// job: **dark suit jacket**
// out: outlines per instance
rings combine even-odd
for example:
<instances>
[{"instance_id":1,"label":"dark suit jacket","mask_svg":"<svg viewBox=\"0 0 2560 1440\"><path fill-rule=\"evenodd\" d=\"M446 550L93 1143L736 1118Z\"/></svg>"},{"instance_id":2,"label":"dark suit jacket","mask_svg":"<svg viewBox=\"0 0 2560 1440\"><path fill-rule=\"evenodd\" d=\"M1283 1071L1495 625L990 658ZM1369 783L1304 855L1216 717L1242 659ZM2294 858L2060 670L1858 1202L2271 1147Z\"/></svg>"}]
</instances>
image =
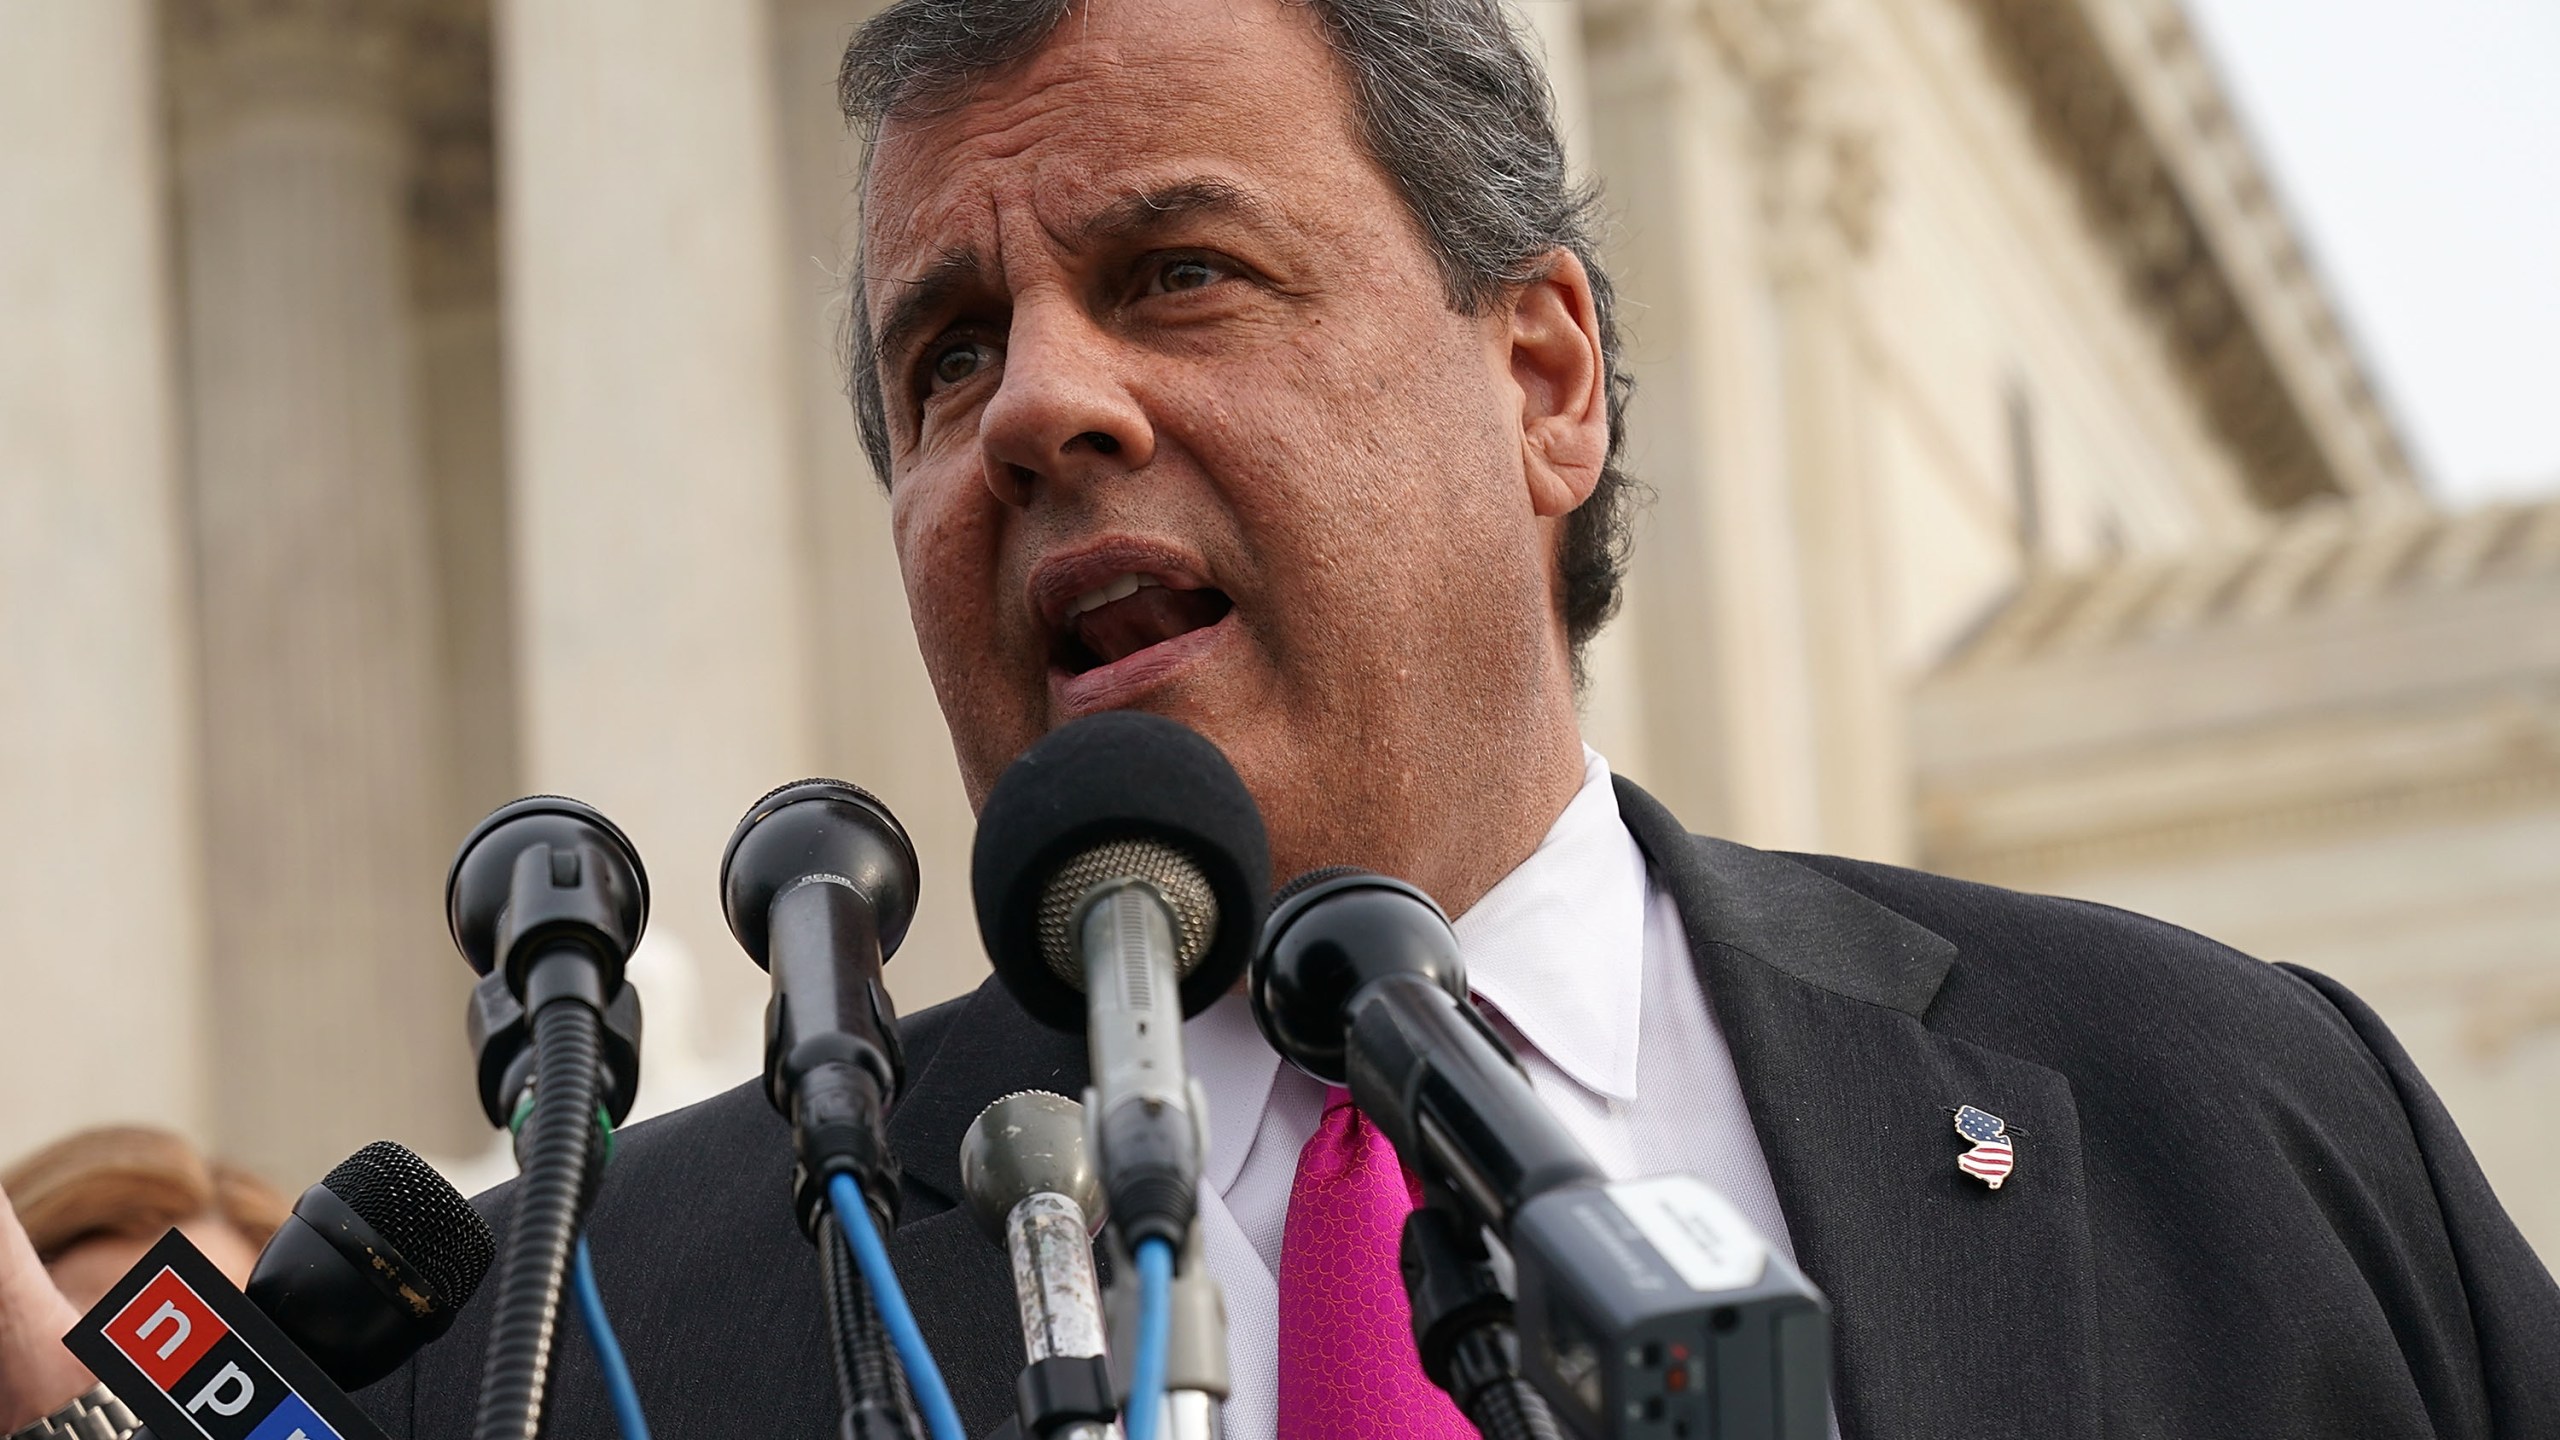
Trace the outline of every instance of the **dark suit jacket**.
<instances>
[{"instance_id":1,"label":"dark suit jacket","mask_svg":"<svg viewBox=\"0 0 2560 1440\"><path fill-rule=\"evenodd\" d=\"M2447 1113L2383 1025L2356 997L2317 974L2259 963L2172 926L2109 909L1839 859L1774 855L1687 834L1660 804L1620 779L1622 812L1681 914L1702 982L1723 1027L1802 1267L1834 1304L1837 1402L1844 1437L1872 1437L2560 1437L2560 1292L2504 1213ZM812 1251L788 1217L788 1132L752 1084L626 1133L588 1226L602 1286L656 1433L674 1439L832 1432L835 1402ZM984 1104L1024 1087L1078 1094L1086 1081L1081 1044L1032 1023L994 983L905 1023L910 1079L890 1126L906 1175L893 1257L973 1435L1006 1417L1021 1356L1007 1264L956 1205L958 1139ZM494 1275L452 1333L362 1398L393 1435L456 1440L469 1434ZM613 1434L596 1367L569 1320L558 1344L550 1434L560 1440L606 1440ZM1998 1193L1958 1173L1949 1109L1969 1102L2006 1119L2017 1140L2017 1172ZM501 1226L510 1200L503 1187L481 1202Z\"/></svg>"}]
</instances>

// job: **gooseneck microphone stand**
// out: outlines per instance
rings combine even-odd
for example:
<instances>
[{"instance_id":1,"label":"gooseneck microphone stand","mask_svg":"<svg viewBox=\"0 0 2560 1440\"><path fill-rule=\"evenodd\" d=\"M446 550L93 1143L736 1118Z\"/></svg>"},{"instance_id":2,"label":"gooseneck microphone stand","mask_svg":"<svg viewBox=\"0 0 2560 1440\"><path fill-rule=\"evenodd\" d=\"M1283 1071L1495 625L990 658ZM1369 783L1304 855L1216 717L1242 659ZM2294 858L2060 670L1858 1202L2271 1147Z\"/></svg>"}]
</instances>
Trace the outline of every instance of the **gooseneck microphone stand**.
<instances>
[{"instance_id":1,"label":"gooseneck microphone stand","mask_svg":"<svg viewBox=\"0 0 2560 1440\"><path fill-rule=\"evenodd\" d=\"M910 1440L922 1430L911 1404L905 1373L846 1240L830 1213L822 1211L816 1240L820 1253L820 1283L840 1404L839 1440Z\"/></svg>"},{"instance_id":2,"label":"gooseneck microphone stand","mask_svg":"<svg viewBox=\"0 0 2560 1440\"><path fill-rule=\"evenodd\" d=\"M499 808L466 837L447 880L447 915L455 945L481 976L502 976L530 1037L531 1100L516 1142L521 1176L491 1327L474 1430L475 1440L533 1440L539 1432L557 1322L581 1220L599 1161L598 1109L606 1091L607 1014L622 986L624 966L645 925L649 897L645 873L629 839L592 807L562 797L530 797ZM631 1011L630 1037L636 1043L637 1016Z\"/></svg>"}]
</instances>

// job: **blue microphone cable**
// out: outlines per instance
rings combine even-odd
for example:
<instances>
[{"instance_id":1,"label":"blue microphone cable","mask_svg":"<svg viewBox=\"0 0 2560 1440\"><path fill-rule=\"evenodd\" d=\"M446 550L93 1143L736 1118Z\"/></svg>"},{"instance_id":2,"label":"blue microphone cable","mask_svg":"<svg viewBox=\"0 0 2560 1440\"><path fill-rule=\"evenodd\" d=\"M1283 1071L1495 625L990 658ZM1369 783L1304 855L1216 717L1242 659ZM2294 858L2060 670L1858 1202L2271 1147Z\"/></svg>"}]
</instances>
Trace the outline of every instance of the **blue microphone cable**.
<instances>
[{"instance_id":1,"label":"blue microphone cable","mask_svg":"<svg viewBox=\"0 0 2560 1440\"><path fill-rule=\"evenodd\" d=\"M1158 1235L1139 1242L1135 1256L1140 1290L1136 1352L1133 1358L1130 1403L1123 1420L1126 1440L1154 1440L1164 1406L1170 1335L1173 1252L1171 1244Z\"/></svg>"},{"instance_id":2,"label":"blue microphone cable","mask_svg":"<svg viewBox=\"0 0 2560 1440\"><path fill-rule=\"evenodd\" d=\"M585 1237L581 1234L574 1253L572 1283L580 1319L599 1366L622 1440L650 1440L650 1433L628 1365L608 1319Z\"/></svg>"},{"instance_id":3,"label":"blue microphone cable","mask_svg":"<svg viewBox=\"0 0 2560 1440\"><path fill-rule=\"evenodd\" d=\"M877 1312L890 1337L933 1440L968 1440L943 1378L908 1305L858 1185L851 1175L840 1171L828 1177L828 1201L852 1251Z\"/></svg>"}]
</instances>

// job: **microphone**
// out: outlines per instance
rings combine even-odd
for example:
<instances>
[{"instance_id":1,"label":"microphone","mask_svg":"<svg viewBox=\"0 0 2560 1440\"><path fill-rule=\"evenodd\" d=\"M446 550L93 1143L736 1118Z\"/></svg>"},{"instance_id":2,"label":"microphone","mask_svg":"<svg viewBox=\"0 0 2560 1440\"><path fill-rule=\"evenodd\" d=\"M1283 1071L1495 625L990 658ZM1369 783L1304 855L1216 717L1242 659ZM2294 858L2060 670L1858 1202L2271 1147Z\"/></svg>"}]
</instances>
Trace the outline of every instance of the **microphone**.
<instances>
[{"instance_id":1,"label":"microphone","mask_svg":"<svg viewBox=\"0 0 2560 1440\"><path fill-rule=\"evenodd\" d=\"M724 915L741 947L773 980L766 1016L764 1075L768 1100L792 1123L796 1155L794 1206L804 1232L815 1239L824 1223L828 1180L839 1172L853 1175L884 1226L895 1223L899 1174L883 1128L884 1107L903 1082L903 1063L894 1010L883 984L883 964L901 943L914 913L921 876L912 843L886 807L860 788L839 780L811 779L776 788L749 807L724 851L719 875Z\"/></svg>"},{"instance_id":2,"label":"microphone","mask_svg":"<svg viewBox=\"0 0 2560 1440\"><path fill-rule=\"evenodd\" d=\"M1254 799L1216 745L1176 722L1140 712L1106 712L1073 721L1041 739L1000 776L981 813L971 875L981 931L998 976L1028 1013L1057 1029L1085 1031L1092 1083L1085 1100L1087 1134L1107 1199L1116 1264L1112 1300L1115 1335L1129 1317L1128 1421L1133 1440L1144 1440L1158 1422L1152 1395L1169 1390L1173 1424L1187 1435L1213 1428L1227 1387L1222 1301L1197 1257L1196 1190L1206 1135L1205 1103L1187 1071L1180 1025L1228 992L1247 964L1267 900L1268 842ZM1136 1296L1119 1278L1136 1273Z\"/></svg>"},{"instance_id":3,"label":"microphone","mask_svg":"<svg viewBox=\"0 0 2560 1440\"><path fill-rule=\"evenodd\" d=\"M540 1428L558 1314L594 1169L601 1156L595 1119L604 1090L605 1019L646 921L649 887L636 850L626 836L595 809L563 796L532 796L499 807L465 837L447 878L448 925L457 948L480 976L499 975L524 1012L532 1046L532 1100L516 1139L521 1178L489 1341L474 1432L478 1440L534 1440ZM485 1101L491 1052L484 1046L481 1058ZM636 1062L636 1011L631 1034Z\"/></svg>"},{"instance_id":4,"label":"microphone","mask_svg":"<svg viewBox=\"0 0 2560 1440\"><path fill-rule=\"evenodd\" d=\"M913 846L893 815L867 792L840 780L812 779L778 787L750 806L725 849L719 874L724 915L741 948L771 975L764 1071L768 1101L791 1122L795 1156L792 1205L805 1234L817 1247L845 1440L915 1433L909 1393L936 1435L957 1434L958 1414L905 1300L879 1236L897 1219L898 1169L884 1127L885 1106L903 1082L903 1063L895 1016L881 976L913 917L921 877Z\"/></svg>"},{"instance_id":5,"label":"microphone","mask_svg":"<svg viewBox=\"0 0 2560 1440\"><path fill-rule=\"evenodd\" d=\"M1024 1009L1055 1029L1086 1032L1094 1084L1087 1114L1115 1228L1131 1246L1158 1237L1179 1248L1192 1217L1204 1122L1182 1054L1180 1020L1203 1010L1231 987L1246 966L1265 904L1269 850L1257 806L1219 749L1177 722L1136 712L1106 712L1074 721L1044 737L1003 773L984 805L973 853L973 888L981 931L997 974Z\"/></svg>"},{"instance_id":6,"label":"microphone","mask_svg":"<svg viewBox=\"0 0 2560 1440\"><path fill-rule=\"evenodd\" d=\"M496 1246L483 1219L433 1167L396 1142L378 1141L353 1154L305 1192L258 1258L244 1290L235 1288L174 1228L65 1336L65 1343L133 1412L164 1436L206 1434L221 1440L258 1433L324 1435L331 1429L346 1440L377 1440L379 1433L346 1394L378 1380L449 1328L492 1264Z\"/></svg>"},{"instance_id":7,"label":"microphone","mask_svg":"<svg viewBox=\"0 0 2560 1440\"><path fill-rule=\"evenodd\" d=\"M1327 1084L1344 1085L1424 1182L1427 1196L1506 1247L1516 1273L1517 1356L1540 1395L1583 1435L1676 1431L1709 1440L1819 1440L1828 1422L1828 1320L1824 1297L1710 1186L1683 1174L1612 1183L1536 1097L1514 1055L1467 1002L1463 966L1447 917L1415 886L1362 871L1317 871L1288 886L1265 931L1250 981L1254 1016L1281 1055ZM1497 1396L1505 1353L1469 1340L1512 1319L1473 1301L1425 1313L1431 1254L1466 1236L1428 1221L1406 1229L1405 1262L1425 1370L1467 1409L1470 1392Z\"/></svg>"},{"instance_id":8,"label":"microphone","mask_svg":"<svg viewBox=\"0 0 2560 1440\"><path fill-rule=\"evenodd\" d=\"M967 1201L984 1234L1009 1250L1027 1361L1017 1383L1017 1431L1028 1440L1107 1440L1118 1411L1105 1356L1105 1326L1090 1241L1101 1219L1101 1187L1085 1153L1082 1107L1066 1097L1032 1090L998 1099L974 1121L961 1142L960 1170Z\"/></svg>"}]
</instances>

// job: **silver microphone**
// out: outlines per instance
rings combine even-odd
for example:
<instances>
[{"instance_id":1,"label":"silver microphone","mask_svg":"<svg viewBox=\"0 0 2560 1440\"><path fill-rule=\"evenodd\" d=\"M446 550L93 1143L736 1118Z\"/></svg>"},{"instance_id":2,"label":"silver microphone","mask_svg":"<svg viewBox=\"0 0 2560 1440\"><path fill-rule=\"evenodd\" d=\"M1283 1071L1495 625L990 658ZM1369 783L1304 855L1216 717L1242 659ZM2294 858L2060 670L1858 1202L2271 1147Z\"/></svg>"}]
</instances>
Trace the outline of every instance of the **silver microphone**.
<instances>
[{"instance_id":1,"label":"silver microphone","mask_svg":"<svg viewBox=\"0 0 2560 1440\"><path fill-rule=\"evenodd\" d=\"M1058 973L1075 976L1084 992L1091 1085L1087 1093L1086 1131L1110 1199L1115 1282L1109 1298L1113 1352L1122 1358L1114 1378L1127 1389L1139 1307L1134 1254L1144 1238L1163 1237L1176 1248L1164 1408L1158 1432L1169 1440L1220 1440L1229 1385L1223 1296L1205 1264L1196 1216L1196 1190L1207 1145L1206 1101L1189 1072L1182 1042L1181 979L1195 971L1220 923L1214 892L1200 868L1179 849L1147 839L1128 839L1098 845L1064 866L1048 886L1040 909L1044 956Z\"/></svg>"},{"instance_id":2,"label":"silver microphone","mask_svg":"<svg viewBox=\"0 0 2560 1440\"><path fill-rule=\"evenodd\" d=\"M1188 1074L1182 1039L1181 978L1197 963L1219 921L1214 895L1197 865L1178 849L1151 840L1129 839L1100 844L1063 866L1046 887L1040 914L1044 959L1083 990L1091 1073L1089 1132L1121 1234L1133 1251L1143 1239L1158 1235L1180 1250L1193 1220L1206 1131L1205 1106Z\"/></svg>"},{"instance_id":3,"label":"silver microphone","mask_svg":"<svg viewBox=\"0 0 2560 1440\"><path fill-rule=\"evenodd\" d=\"M1104 1358L1106 1329L1090 1245L1102 1217L1102 1189L1086 1154L1082 1106L1052 1092L1028 1091L1000 1098L981 1113L963 1138L960 1159L962 1184L980 1229L1010 1252L1027 1363L1018 1390L1020 1432L1029 1440L1110 1440L1109 1416L1116 1407Z\"/></svg>"}]
</instances>

